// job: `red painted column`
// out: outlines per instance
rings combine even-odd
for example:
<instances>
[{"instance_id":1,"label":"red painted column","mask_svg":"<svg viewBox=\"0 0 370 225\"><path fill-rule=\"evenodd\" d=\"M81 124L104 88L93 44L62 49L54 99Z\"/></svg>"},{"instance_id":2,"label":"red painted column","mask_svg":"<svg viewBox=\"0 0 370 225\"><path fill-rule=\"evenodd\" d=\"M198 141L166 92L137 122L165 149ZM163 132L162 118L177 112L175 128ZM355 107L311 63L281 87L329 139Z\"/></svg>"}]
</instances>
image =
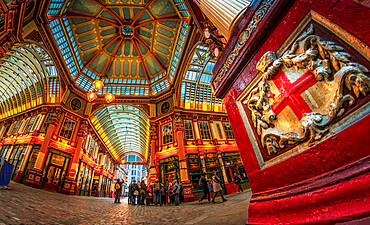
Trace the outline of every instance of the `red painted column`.
<instances>
[{"instance_id":1,"label":"red painted column","mask_svg":"<svg viewBox=\"0 0 370 225\"><path fill-rule=\"evenodd\" d=\"M47 154L48 153L50 141L53 136L56 129L58 122L58 118L54 117L48 122L50 123L46 133L45 136L44 140L41 146L40 151L37 158L33 169L30 170L26 182L27 185L40 188L41 183L41 179L43 175L42 172Z\"/></svg>"},{"instance_id":2,"label":"red painted column","mask_svg":"<svg viewBox=\"0 0 370 225\"><path fill-rule=\"evenodd\" d=\"M261 0L252 2L224 49L213 69L212 83L215 96L223 99L249 180L253 194L248 209L248 224L334 224L339 223L370 224L370 194L369 181L370 149L369 145L370 135L369 128L370 118L369 107L370 93L367 89L370 85L369 74L370 64L368 51L362 51L370 45L369 35L362 32L370 27L369 8L363 5L365 1L342 0L333 1L285 0ZM322 80L320 68L325 68L326 77ZM337 62L334 56L346 55ZM356 85L348 80L356 81ZM359 92L361 88L366 91Z\"/></svg>"},{"instance_id":3,"label":"red painted column","mask_svg":"<svg viewBox=\"0 0 370 225\"><path fill-rule=\"evenodd\" d=\"M194 196L192 190L192 184L189 179L189 176L187 168L187 161L184 144L184 127L181 116L180 115L176 115L175 120L175 130L178 147L178 152L179 162L180 172L181 182L183 183L184 197L185 202L189 202L194 200Z\"/></svg>"},{"instance_id":4,"label":"red painted column","mask_svg":"<svg viewBox=\"0 0 370 225\"><path fill-rule=\"evenodd\" d=\"M76 146L74 155L72 159L68 173L68 177L65 179L64 184L62 191L62 193L67 194L75 194L77 183L76 179L78 176L77 172L78 170L80 153L82 148L83 136L82 132L79 132L77 138L77 144Z\"/></svg>"},{"instance_id":5,"label":"red painted column","mask_svg":"<svg viewBox=\"0 0 370 225\"><path fill-rule=\"evenodd\" d=\"M151 152L150 159L150 172L149 179L152 183L153 182L157 179L158 179L158 174L156 166L156 162L157 142L158 136L157 131L156 124L151 124L151 130L150 137L151 135L150 148Z\"/></svg>"}]
</instances>

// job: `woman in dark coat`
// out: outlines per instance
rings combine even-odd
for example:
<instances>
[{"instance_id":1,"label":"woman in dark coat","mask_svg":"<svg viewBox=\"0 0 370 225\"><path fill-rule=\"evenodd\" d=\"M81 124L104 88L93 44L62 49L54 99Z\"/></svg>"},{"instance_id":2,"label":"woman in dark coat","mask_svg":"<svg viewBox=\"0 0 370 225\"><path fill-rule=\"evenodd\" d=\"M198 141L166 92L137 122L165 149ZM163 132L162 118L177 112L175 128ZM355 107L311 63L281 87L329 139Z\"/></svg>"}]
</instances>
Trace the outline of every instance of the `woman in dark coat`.
<instances>
[{"instance_id":1,"label":"woman in dark coat","mask_svg":"<svg viewBox=\"0 0 370 225\"><path fill-rule=\"evenodd\" d=\"M140 190L141 201L141 205L145 205L145 201L144 201L146 196L146 192L147 188L145 183L143 180L140 185L141 189Z\"/></svg>"}]
</instances>

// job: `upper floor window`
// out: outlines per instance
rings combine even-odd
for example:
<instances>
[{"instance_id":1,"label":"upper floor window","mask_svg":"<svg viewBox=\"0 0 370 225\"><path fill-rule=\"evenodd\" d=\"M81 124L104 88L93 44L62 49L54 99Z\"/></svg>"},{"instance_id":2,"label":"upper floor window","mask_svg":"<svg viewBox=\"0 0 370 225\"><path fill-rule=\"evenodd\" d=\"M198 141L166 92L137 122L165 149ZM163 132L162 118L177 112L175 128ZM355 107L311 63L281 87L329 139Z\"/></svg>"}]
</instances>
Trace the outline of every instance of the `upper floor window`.
<instances>
[{"instance_id":1,"label":"upper floor window","mask_svg":"<svg viewBox=\"0 0 370 225\"><path fill-rule=\"evenodd\" d=\"M222 139L223 137L221 129L220 124L217 123L216 125L218 133L220 138Z\"/></svg>"},{"instance_id":2,"label":"upper floor window","mask_svg":"<svg viewBox=\"0 0 370 225\"><path fill-rule=\"evenodd\" d=\"M199 121L199 125L201 137L201 139L206 140L210 140L211 138L211 136L208 122L206 121Z\"/></svg>"},{"instance_id":3,"label":"upper floor window","mask_svg":"<svg viewBox=\"0 0 370 225\"><path fill-rule=\"evenodd\" d=\"M185 132L186 139L194 139L193 132L192 121L190 120L184 120Z\"/></svg>"},{"instance_id":4,"label":"upper floor window","mask_svg":"<svg viewBox=\"0 0 370 225\"><path fill-rule=\"evenodd\" d=\"M75 122L67 118L66 118L62 127L60 134L61 137L68 139L70 139L72 135L75 125Z\"/></svg>"},{"instance_id":5,"label":"upper floor window","mask_svg":"<svg viewBox=\"0 0 370 225\"><path fill-rule=\"evenodd\" d=\"M231 126L231 124L229 123L223 123L224 128L226 135L227 139L235 139Z\"/></svg>"},{"instance_id":6,"label":"upper floor window","mask_svg":"<svg viewBox=\"0 0 370 225\"><path fill-rule=\"evenodd\" d=\"M36 120L36 116L32 117L28 122L27 127L25 131L25 133L27 133L31 131L31 129L33 126Z\"/></svg>"},{"instance_id":7,"label":"upper floor window","mask_svg":"<svg viewBox=\"0 0 370 225\"><path fill-rule=\"evenodd\" d=\"M173 141L172 130L172 124L170 123L168 124L167 124L163 126L162 127L163 144L163 145L171 143Z\"/></svg>"},{"instance_id":8,"label":"upper floor window","mask_svg":"<svg viewBox=\"0 0 370 225\"><path fill-rule=\"evenodd\" d=\"M50 124L49 122L50 118L51 120L52 114L48 114L44 122L43 126L41 130L41 132L46 132Z\"/></svg>"}]
</instances>

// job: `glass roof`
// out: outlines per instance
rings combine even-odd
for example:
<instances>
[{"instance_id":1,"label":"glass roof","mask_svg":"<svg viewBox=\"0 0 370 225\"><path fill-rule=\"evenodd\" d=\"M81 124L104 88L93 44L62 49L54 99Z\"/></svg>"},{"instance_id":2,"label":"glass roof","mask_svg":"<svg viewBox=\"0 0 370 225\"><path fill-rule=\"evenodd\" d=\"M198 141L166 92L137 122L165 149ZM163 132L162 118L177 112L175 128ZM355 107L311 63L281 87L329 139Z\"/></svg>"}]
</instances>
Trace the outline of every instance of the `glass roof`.
<instances>
[{"instance_id":1,"label":"glass roof","mask_svg":"<svg viewBox=\"0 0 370 225\"><path fill-rule=\"evenodd\" d=\"M223 104L222 99L216 98L213 94L212 89L210 83L212 76L212 71L215 65L216 59L210 57L210 51L208 45L203 43L197 46L194 51L193 56L190 60L187 71L184 76L182 84L181 97L181 106L188 109L194 109L208 111L213 111L226 112Z\"/></svg>"},{"instance_id":2,"label":"glass roof","mask_svg":"<svg viewBox=\"0 0 370 225\"><path fill-rule=\"evenodd\" d=\"M120 159L129 152L134 152L141 156L142 159L146 160L148 156L149 128L149 120L147 115L137 107L129 105L111 105L99 110L92 115L91 120L96 129L114 157L116 159Z\"/></svg>"},{"instance_id":3,"label":"glass roof","mask_svg":"<svg viewBox=\"0 0 370 225\"><path fill-rule=\"evenodd\" d=\"M188 30L187 22L189 15L182 0L52 0L48 11L49 25L61 53L69 70L70 75L78 85L87 91L93 91L92 82L96 79L102 79L105 84L104 88L97 93L102 94L110 92L116 95L124 95L145 96L157 94L169 88L178 65L180 56Z\"/></svg>"}]
</instances>

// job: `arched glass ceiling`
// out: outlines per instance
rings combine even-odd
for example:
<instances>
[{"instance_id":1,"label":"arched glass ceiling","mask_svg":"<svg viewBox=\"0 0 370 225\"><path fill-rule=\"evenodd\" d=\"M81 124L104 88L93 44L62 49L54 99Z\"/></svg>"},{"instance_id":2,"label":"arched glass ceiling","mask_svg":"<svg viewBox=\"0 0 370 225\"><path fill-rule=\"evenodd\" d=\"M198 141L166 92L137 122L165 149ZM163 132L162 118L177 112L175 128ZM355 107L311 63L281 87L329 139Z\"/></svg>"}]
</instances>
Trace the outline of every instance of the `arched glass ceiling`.
<instances>
[{"instance_id":1,"label":"arched glass ceiling","mask_svg":"<svg viewBox=\"0 0 370 225\"><path fill-rule=\"evenodd\" d=\"M209 48L206 44L202 43L197 46L194 51L193 56L190 60L188 65L188 69L185 74L183 80L182 84L181 97L181 106L187 109L194 109L208 111L226 112L223 104L221 99L217 98L213 95L212 90L210 83L212 76L212 70L215 64L216 60L210 57L210 53Z\"/></svg>"},{"instance_id":2,"label":"arched glass ceiling","mask_svg":"<svg viewBox=\"0 0 370 225\"><path fill-rule=\"evenodd\" d=\"M37 44L25 43L20 43L13 46L9 52L6 52L0 60L0 119L7 117L41 104L45 102L54 103L59 100L59 82L57 72L49 55L42 47Z\"/></svg>"},{"instance_id":3,"label":"arched glass ceiling","mask_svg":"<svg viewBox=\"0 0 370 225\"><path fill-rule=\"evenodd\" d=\"M101 78L106 85L99 93L111 92L116 95L134 95L143 96L154 95L168 89L170 84L173 79L188 30L187 22L189 15L182 0L56 0L52 0L49 7L48 16L50 23L50 28L72 77L79 86L88 91L93 90L92 83L95 79Z\"/></svg>"},{"instance_id":4,"label":"arched glass ceiling","mask_svg":"<svg viewBox=\"0 0 370 225\"><path fill-rule=\"evenodd\" d=\"M139 154L142 159L146 160L148 155L149 129L149 120L147 115L143 111L136 107L129 105L111 105L99 110L92 115L91 120L96 129L115 158L118 159L129 152L135 152Z\"/></svg>"}]
</instances>

